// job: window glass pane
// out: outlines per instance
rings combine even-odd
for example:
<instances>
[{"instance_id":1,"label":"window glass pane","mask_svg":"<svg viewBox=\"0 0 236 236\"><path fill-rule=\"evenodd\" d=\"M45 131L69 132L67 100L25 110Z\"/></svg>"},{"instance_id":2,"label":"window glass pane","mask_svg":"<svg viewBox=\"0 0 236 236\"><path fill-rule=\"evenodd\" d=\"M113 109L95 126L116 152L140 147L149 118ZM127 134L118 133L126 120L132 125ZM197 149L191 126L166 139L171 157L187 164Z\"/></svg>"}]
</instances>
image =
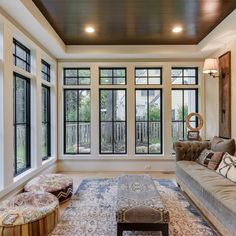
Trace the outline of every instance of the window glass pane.
<instances>
[{"instance_id":1,"label":"window glass pane","mask_svg":"<svg viewBox=\"0 0 236 236\"><path fill-rule=\"evenodd\" d=\"M42 60L41 61L41 68L42 66L41 71L41 75L42 79L47 81L50 82L50 66L46 61Z\"/></svg>"},{"instance_id":2,"label":"window glass pane","mask_svg":"<svg viewBox=\"0 0 236 236\"><path fill-rule=\"evenodd\" d=\"M183 111L185 115L186 113L186 108L187 107L183 108L183 90L172 90L172 120L175 121L182 121L183 119ZM183 110L184 108L184 112Z\"/></svg>"},{"instance_id":3,"label":"window glass pane","mask_svg":"<svg viewBox=\"0 0 236 236\"><path fill-rule=\"evenodd\" d=\"M126 131L125 122L114 122L114 153L126 153Z\"/></svg>"},{"instance_id":4,"label":"window glass pane","mask_svg":"<svg viewBox=\"0 0 236 236\"><path fill-rule=\"evenodd\" d=\"M161 72L161 68L136 68L135 71L136 80L136 84L161 84L161 76L162 76Z\"/></svg>"},{"instance_id":5,"label":"window glass pane","mask_svg":"<svg viewBox=\"0 0 236 236\"><path fill-rule=\"evenodd\" d=\"M172 84L197 84L197 80L198 74L197 75L198 68L172 68Z\"/></svg>"},{"instance_id":6,"label":"window glass pane","mask_svg":"<svg viewBox=\"0 0 236 236\"><path fill-rule=\"evenodd\" d=\"M100 153L104 154L109 153L113 154L118 153L126 153L126 90L122 89L118 90L114 89L106 90L101 89L100 92Z\"/></svg>"},{"instance_id":7,"label":"window glass pane","mask_svg":"<svg viewBox=\"0 0 236 236\"><path fill-rule=\"evenodd\" d=\"M90 121L90 90L80 90L79 95L79 121Z\"/></svg>"},{"instance_id":8,"label":"window glass pane","mask_svg":"<svg viewBox=\"0 0 236 236\"><path fill-rule=\"evenodd\" d=\"M147 121L147 119L148 113L147 115L148 107L148 103L147 90L136 90L136 120L139 121Z\"/></svg>"},{"instance_id":9,"label":"window glass pane","mask_svg":"<svg viewBox=\"0 0 236 236\"><path fill-rule=\"evenodd\" d=\"M126 69L124 68L100 68L100 84L125 84L126 82Z\"/></svg>"},{"instance_id":10,"label":"window glass pane","mask_svg":"<svg viewBox=\"0 0 236 236\"><path fill-rule=\"evenodd\" d=\"M117 121L125 121L126 117L126 111L125 113L126 107L126 97L125 90L115 90L117 91L113 91L113 98L114 104L113 102L114 116L114 120Z\"/></svg>"},{"instance_id":11,"label":"window glass pane","mask_svg":"<svg viewBox=\"0 0 236 236\"><path fill-rule=\"evenodd\" d=\"M149 153L160 153L161 151L161 123L159 122L150 122L149 125Z\"/></svg>"},{"instance_id":12,"label":"window glass pane","mask_svg":"<svg viewBox=\"0 0 236 236\"><path fill-rule=\"evenodd\" d=\"M69 122L67 124L66 122L65 133L65 152L69 154L69 153L76 154L74 153L79 153L79 149L77 137L77 123Z\"/></svg>"},{"instance_id":13,"label":"window glass pane","mask_svg":"<svg viewBox=\"0 0 236 236\"><path fill-rule=\"evenodd\" d=\"M91 150L90 149L91 144L90 129L90 123L86 122L87 123L80 122L79 125L79 152L81 153L85 153L89 154Z\"/></svg>"},{"instance_id":14,"label":"window glass pane","mask_svg":"<svg viewBox=\"0 0 236 236\"><path fill-rule=\"evenodd\" d=\"M48 129L50 128L48 124L46 123L42 123L42 132L41 130L42 134L41 133L42 137L42 158L44 159L49 156L48 155L49 148L48 144L50 140L50 137L48 137Z\"/></svg>"},{"instance_id":15,"label":"window glass pane","mask_svg":"<svg viewBox=\"0 0 236 236\"><path fill-rule=\"evenodd\" d=\"M26 121L26 116L27 112L26 105L27 107L26 98L26 81L18 77L16 77L15 85L16 87L15 99L16 103L16 122L19 123L25 123Z\"/></svg>"},{"instance_id":16,"label":"window glass pane","mask_svg":"<svg viewBox=\"0 0 236 236\"><path fill-rule=\"evenodd\" d=\"M91 128L90 121L91 117L90 96L90 89L66 89L64 92L65 105L64 116L66 129L65 134L65 146L64 150L66 154L89 154L91 150Z\"/></svg>"},{"instance_id":17,"label":"window glass pane","mask_svg":"<svg viewBox=\"0 0 236 236\"><path fill-rule=\"evenodd\" d=\"M136 153L142 154L143 153L148 153L148 122L136 122Z\"/></svg>"},{"instance_id":18,"label":"window glass pane","mask_svg":"<svg viewBox=\"0 0 236 236\"><path fill-rule=\"evenodd\" d=\"M101 90L100 93L100 104L101 120L104 121L112 121L113 111L113 91L111 90Z\"/></svg>"},{"instance_id":19,"label":"window glass pane","mask_svg":"<svg viewBox=\"0 0 236 236\"><path fill-rule=\"evenodd\" d=\"M65 107L66 121L77 121L78 109L78 95L77 90L65 90Z\"/></svg>"},{"instance_id":20,"label":"window glass pane","mask_svg":"<svg viewBox=\"0 0 236 236\"><path fill-rule=\"evenodd\" d=\"M136 154L148 153L146 154L161 153L162 151L162 144L161 140L162 140L161 114L161 90L155 89L156 90L151 89L143 90L138 89L136 92Z\"/></svg>"},{"instance_id":21,"label":"window glass pane","mask_svg":"<svg viewBox=\"0 0 236 236\"><path fill-rule=\"evenodd\" d=\"M185 90L184 93L184 119L185 121L186 117L189 113L196 112L196 90ZM191 120L195 119L195 117L191 117L193 118Z\"/></svg>"},{"instance_id":22,"label":"window glass pane","mask_svg":"<svg viewBox=\"0 0 236 236\"><path fill-rule=\"evenodd\" d=\"M101 122L101 133L100 137L101 149L101 153L113 153L113 131L112 126L113 126L112 122Z\"/></svg>"},{"instance_id":23,"label":"window glass pane","mask_svg":"<svg viewBox=\"0 0 236 236\"><path fill-rule=\"evenodd\" d=\"M184 122L172 122L172 135L173 143L174 143L179 140L183 139L183 126Z\"/></svg>"},{"instance_id":24,"label":"window glass pane","mask_svg":"<svg viewBox=\"0 0 236 236\"><path fill-rule=\"evenodd\" d=\"M90 72L90 68L65 68L64 71L64 84L67 85L86 85L90 84L90 79L91 75Z\"/></svg>"},{"instance_id":25,"label":"window glass pane","mask_svg":"<svg viewBox=\"0 0 236 236\"><path fill-rule=\"evenodd\" d=\"M22 44L15 39L13 39L13 51L12 49L13 55L13 64L29 72L30 72L30 50Z\"/></svg>"}]
</instances>

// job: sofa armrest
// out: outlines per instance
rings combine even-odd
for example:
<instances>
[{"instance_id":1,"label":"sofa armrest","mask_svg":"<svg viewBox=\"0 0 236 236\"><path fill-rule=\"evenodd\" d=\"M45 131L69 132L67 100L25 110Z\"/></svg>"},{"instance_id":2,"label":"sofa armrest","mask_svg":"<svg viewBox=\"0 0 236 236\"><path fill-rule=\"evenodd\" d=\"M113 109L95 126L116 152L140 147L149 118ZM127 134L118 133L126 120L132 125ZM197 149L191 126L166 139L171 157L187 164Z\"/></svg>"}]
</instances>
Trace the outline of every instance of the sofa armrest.
<instances>
[{"instance_id":1,"label":"sofa armrest","mask_svg":"<svg viewBox=\"0 0 236 236\"><path fill-rule=\"evenodd\" d=\"M176 161L186 160L191 161L195 161L202 151L203 150L210 147L210 142L208 141L179 141L175 143L176 159Z\"/></svg>"}]
</instances>

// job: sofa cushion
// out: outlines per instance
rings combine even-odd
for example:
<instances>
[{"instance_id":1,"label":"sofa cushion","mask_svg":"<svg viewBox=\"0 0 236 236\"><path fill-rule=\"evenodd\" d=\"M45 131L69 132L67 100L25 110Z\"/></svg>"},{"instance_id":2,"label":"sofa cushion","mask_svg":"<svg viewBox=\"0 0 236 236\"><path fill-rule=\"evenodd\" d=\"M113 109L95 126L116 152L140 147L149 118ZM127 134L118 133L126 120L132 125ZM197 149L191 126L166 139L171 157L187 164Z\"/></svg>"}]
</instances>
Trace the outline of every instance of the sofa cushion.
<instances>
[{"instance_id":1,"label":"sofa cushion","mask_svg":"<svg viewBox=\"0 0 236 236\"><path fill-rule=\"evenodd\" d=\"M233 139L223 139L219 137L216 137L215 135L211 141L211 149L215 152L227 152L231 155L234 155L235 151L235 140Z\"/></svg>"},{"instance_id":2,"label":"sofa cushion","mask_svg":"<svg viewBox=\"0 0 236 236\"><path fill-rule=\"evenodd\" d=\"M207 167L212 170L216 170L218 167L221 161L224 154L223 152L214 152L214 153L209 162Z\"/></svg>"},{"instance_id":3,"label":"sofa cushion","mask_svg":"<svg viewBox=\"0 0 236 236\"><path fill-rule=\"evenodd\" d=\"M208 164L210 160L214 153L212 150L204 149L200 154L196 161L198 163L205 166L208 166Z\"/></svg>"},{"instance_id":4,"label":"sofa cushion","mask_svg":"<svg viewBox=\"0 0 236 236\"><path fill-rule=\"evenodd\" d=\"M222 175L227 178L236 183L236 157L231 155L227 153L226 152L222 159L216 171L218 173Z\"/></svg>"},{"instance_id":5,"label":"sofa cushion","mask_svg":"<svg viewBox=\"0 0 236 236\"><path fill-rule=\"evenodd\" d=\"M217 218L227 227L230 232L236 232L236 195L236 184L229 180L223 177L217 173L193 161L180 161L176 163L176 174L177 178L185 184L188 188L209 210Z\"/></svg>"}]
</instances>

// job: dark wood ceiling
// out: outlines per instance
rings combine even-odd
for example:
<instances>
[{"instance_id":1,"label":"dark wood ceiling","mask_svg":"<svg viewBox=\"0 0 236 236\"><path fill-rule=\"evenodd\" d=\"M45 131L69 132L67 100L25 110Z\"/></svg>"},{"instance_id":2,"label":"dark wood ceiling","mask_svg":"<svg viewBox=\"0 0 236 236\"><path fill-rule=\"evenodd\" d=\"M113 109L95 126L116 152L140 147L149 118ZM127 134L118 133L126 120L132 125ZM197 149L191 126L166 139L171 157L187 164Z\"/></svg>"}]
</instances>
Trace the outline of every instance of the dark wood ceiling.
<instances>
[{"instance_id":1,"label":"dark wood ceiling","mask_svg":"<svg viewBox=\"0 0 236 236\"><path fill-rule=\"evenodd\" d=\"M236 0L32 0L55 30L67 45L147 45L170 44L197 44L227 16L236 8ZM181 25L184 30L178 34L172 34L172 28L176 25ZM92 34L86 33L84 29L87 25L91 25L95 27L96 32Z\"/></svg>"}]
</instances>

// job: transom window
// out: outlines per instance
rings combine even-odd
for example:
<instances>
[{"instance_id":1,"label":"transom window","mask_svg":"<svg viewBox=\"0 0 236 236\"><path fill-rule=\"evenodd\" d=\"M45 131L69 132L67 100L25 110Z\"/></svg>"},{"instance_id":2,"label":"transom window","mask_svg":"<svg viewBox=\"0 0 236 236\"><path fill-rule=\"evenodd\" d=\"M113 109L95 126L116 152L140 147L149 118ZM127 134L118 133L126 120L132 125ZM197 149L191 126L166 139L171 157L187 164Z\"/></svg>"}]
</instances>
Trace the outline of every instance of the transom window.
<instances>
[{"instance_id":1,"label":"transom window","mask_svg":"<svg viewBox=\"0 0 236 236\"><path fill-rule=\"evenodd\" d=\"M198 84L198 68L172 68L172 84L183 84L188 85L186 84L192 85L190 84L194 85Z\"/></svg>"},{"instance_id":2,"label":"transom window","mask_svg":"<svg viewBox=\"0 0 236 236\"><path fill-rule=\"evenodd\" d=\"M136 68L135 71L135 83L138 84L162 84L162 68Z\"/></svg>"},{"instance_id":3,"label":"transom window","mask_svg":"<svg viewBox=\"0 0 236 236\"><path fill-rule=\"evenodd\" d=\"M91 120L90 115L91 117L90 104L90 89L65 89L64 92L64 154L89 154L91 147L91 132L90 128L91 124L90 125Z\"/></svg>"},{"instance_id":4,"label":"transom window","mask_svg":"<svg viewBox=\"0 0 236 236\"><path fill-rule=\"evenodd\" d=\"M90 68L64 68L64 85L89 85L90 83L91 74L90 72Z\"/></svg>"},{"instance_id":5,"label":"transom window","mask_svg":"<svg viewBox=\"0 0 236 236\"><path fill-rule=\"evenodd\" d=\"M13 39L13 61L14 65L15 65L27 71L28 72L30 72L31 67L30 62L30 49L29 49L22 44L14 38Z\"/></svg>"},{"instance_id":6,"label":"transom window","mask_svg":"<svg viewBox=\"0 0 236 236\"><path fill-rule=\"evenodd\" d=\"M100 117L100 154L127 154L127 124L126 119L127 121L126 112L126 89L100 89L100 99L99 97L100 105L100 113L99 111Z\"/></svg>"},{"instance_id":7,"label":"transom window","mask_svg":"<svg viewBox=\"0 0 236 236\"><path fill-rule=\"evenodd\" d=\"M48 159L51 155L51 118L50 111L51 113L50 106L50 87L46 86L47 85L42 85L42 159L44 160Z\"/></svg>"},{"instance_id":8,"label":"transom window","mask_svg":"<svg viewBox=\"0 0 236 236\"><path fill-rule=\"evenodd\" d=\"M135 121L136 125L136 154L158 154L162 153L162 89L136 89L136 117Z\"/></svg>"},{"instance_id":9,"label":"transom window","mask_svg":"<svg viewBox=\"0 0 236 236\"><path fill-rule=\"evenodd\" d=\"M113 85L118 84L126 84L126 68L100 68L99 71L100 82L101 86L103 84Z\"/></svg>"},{"instance_id":10,"label":"transom window","mask_svg":"<svg viewBox=\"0 0 236 236\"><path fill-rule=\"evenodd\" d=\"M13 111L14 119L14 176L15 176L23 172L31 166L30 152L30 80L24 76L14 73L13 77L14 77L14 107Z\"/></svg>"},{"instance_id":11,"label":"transom window","mask_svg":"<svg viewBox=\"0 0 236 236\"><path fill-rule=\"evenodd\" d=\"M49 65L46 61L42 60L41 63L42 69L41 71L42 79L48 82L52 81L51 80L50 69L50 63Z\"/></svg>"}]
</instances>

